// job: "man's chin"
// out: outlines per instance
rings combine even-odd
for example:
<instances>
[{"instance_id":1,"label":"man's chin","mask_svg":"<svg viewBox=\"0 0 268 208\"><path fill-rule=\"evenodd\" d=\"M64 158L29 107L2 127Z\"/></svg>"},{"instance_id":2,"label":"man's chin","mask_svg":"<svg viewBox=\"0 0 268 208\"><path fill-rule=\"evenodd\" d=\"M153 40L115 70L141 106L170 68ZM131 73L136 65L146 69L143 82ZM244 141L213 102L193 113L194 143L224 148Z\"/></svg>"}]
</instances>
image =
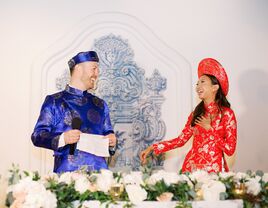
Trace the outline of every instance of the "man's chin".
<instances>
[{"instance_id":1,"label":"man's chin","mask_svg":"<svg viewBox=\"0 0 268 208\"><path fill-rule=\"evenodd\" d=\"M96 90L97 86L95 85L89 85L88 88L88 90Z\"/></svg>"}]
</instances>

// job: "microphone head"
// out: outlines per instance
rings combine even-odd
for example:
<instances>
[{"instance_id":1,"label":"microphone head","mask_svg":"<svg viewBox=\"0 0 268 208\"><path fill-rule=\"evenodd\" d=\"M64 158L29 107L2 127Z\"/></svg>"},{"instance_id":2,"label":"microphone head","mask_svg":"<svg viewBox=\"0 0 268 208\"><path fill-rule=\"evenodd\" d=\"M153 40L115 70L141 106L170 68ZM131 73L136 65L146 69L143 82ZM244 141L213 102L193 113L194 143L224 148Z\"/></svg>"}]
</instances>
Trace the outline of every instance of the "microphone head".
<instances>
[{"instance_id":1,"label":"microphone head","mask_svg":"<svg viewBox=\"0 0 268 208\"><path fill-rule=\"evenodd\" d=\"M72 119L72 123L71 126L72 124L72 129L80 129L82 124L82 120L78 117L76 117Z\"/></svg>"}]
</instances>

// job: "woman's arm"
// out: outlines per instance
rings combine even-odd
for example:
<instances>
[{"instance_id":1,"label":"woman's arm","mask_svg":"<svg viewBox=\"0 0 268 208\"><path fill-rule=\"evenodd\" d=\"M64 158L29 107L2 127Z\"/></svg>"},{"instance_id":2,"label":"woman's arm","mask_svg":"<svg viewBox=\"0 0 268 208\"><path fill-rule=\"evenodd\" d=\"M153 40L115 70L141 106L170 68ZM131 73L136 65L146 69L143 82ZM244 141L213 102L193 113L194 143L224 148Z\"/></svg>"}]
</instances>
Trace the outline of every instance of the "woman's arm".
<instances>
[{"instance_id":1,"label":"woman's arm","mask_svg":"<svg viewBox=\"0 0 268 208\"><path fill-rule=\"evenodd\" d=\"M183 146L191 137L193 133L193 131L191 127L192 116L193 114L191 113L185 126L181 133L178 137L171 140L163 141L152 145L152 147L154 151L155 154L159 154L176 148L179 147Z\"/></svg>"}]
</instances>

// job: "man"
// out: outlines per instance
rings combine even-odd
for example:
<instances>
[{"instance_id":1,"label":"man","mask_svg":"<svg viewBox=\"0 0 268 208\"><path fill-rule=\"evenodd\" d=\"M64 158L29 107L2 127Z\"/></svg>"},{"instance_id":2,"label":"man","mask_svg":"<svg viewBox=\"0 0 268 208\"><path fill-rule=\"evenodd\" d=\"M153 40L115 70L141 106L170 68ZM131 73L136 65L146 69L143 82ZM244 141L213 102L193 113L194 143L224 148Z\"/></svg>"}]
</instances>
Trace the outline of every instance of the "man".
<instances>
[{"instance_id":1,"label":"man","mask_svg":"<svg viewBox=\"0 0 268 208\"><path fill-rule=\"evenodd\" d=\"M116 143L116 138L114 134L109 115L109 110L107 104L101 99L87 92L87 90L93 89L99 73L98 63L99 59L95 51L89 51L87 52L81 52L72 58L68 63L70 69L71 77L70 84L66 86L65 90L46 97L41 109L40 115L37 122L31 137L33 144L36 146L54 150L54 155L55 159L54 164L54 172L58 173L77 170L83 166L87 166L91 169L97 170L107 168L106 159L77 149L75 144L79 141L81 133L104 135L109 138L109 147L115 147Z\"/></svg>"}]
</instances>

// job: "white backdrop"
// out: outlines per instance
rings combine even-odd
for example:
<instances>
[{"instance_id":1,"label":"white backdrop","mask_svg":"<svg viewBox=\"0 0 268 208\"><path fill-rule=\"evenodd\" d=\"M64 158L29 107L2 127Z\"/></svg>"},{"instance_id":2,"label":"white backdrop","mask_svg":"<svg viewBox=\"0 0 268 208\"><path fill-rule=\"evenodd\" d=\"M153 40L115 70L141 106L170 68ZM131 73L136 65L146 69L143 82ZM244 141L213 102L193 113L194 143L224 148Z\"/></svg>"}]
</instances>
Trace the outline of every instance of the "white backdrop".
<instances>
[{"instance_id":1,"label":"white backdrop","mask_svg":"<svg viewBox=\"0 0 268 208\"><path fill-rule=\"evenodd\" d=\"M0 26L1 30L0 41L1 74L0 79L2 100L0 104L1 114L0 124L1 128L0 174L5 176L12 163L19 164L22 169L29 169L36 166L31 164L33 160L38 159L38 150L33 148L30 139L30 135L34 125L33 118L37 118L39 111L42 94L37 98L33 93L32 85L33 81L33 71L40 59L65 37L70 34L74 34L81 23L95 14L108 12L123 13L136 19L148 28L155 37L162 41L163 46L163 53L169 54L168 49L173 50L188 63L191 73L189 80L193 89L197 80L196 69L199 61L205 57L213 57L219 60L227 70L230 82L230 92L228 97L236 114L238 122L238 139L237 156L234 169L238 171L244 171L248 169L260 169L268 171L267 155L268 143L268 134L266 130L266 125L268 97L268 2L264 0L251 1L247 0L226 1L220 0L206 0L202 1L194 0L169 0L165 1L157 0L137 1L123 0L100 0L96 1L86 0L69 1L63 0L54 1L50 0L46 1L18 1L0 0ZM193 108L197 102L194 90L190 89L192 93L186 96L192 97L192 106L186 108L186 112L179 119L177 130L168 135L173 136L177 135L183 126L189 110ZM36 105L31 104L37 100ZM41 170L41 164L37 169Z\"/></svg>"}]
</instances>

